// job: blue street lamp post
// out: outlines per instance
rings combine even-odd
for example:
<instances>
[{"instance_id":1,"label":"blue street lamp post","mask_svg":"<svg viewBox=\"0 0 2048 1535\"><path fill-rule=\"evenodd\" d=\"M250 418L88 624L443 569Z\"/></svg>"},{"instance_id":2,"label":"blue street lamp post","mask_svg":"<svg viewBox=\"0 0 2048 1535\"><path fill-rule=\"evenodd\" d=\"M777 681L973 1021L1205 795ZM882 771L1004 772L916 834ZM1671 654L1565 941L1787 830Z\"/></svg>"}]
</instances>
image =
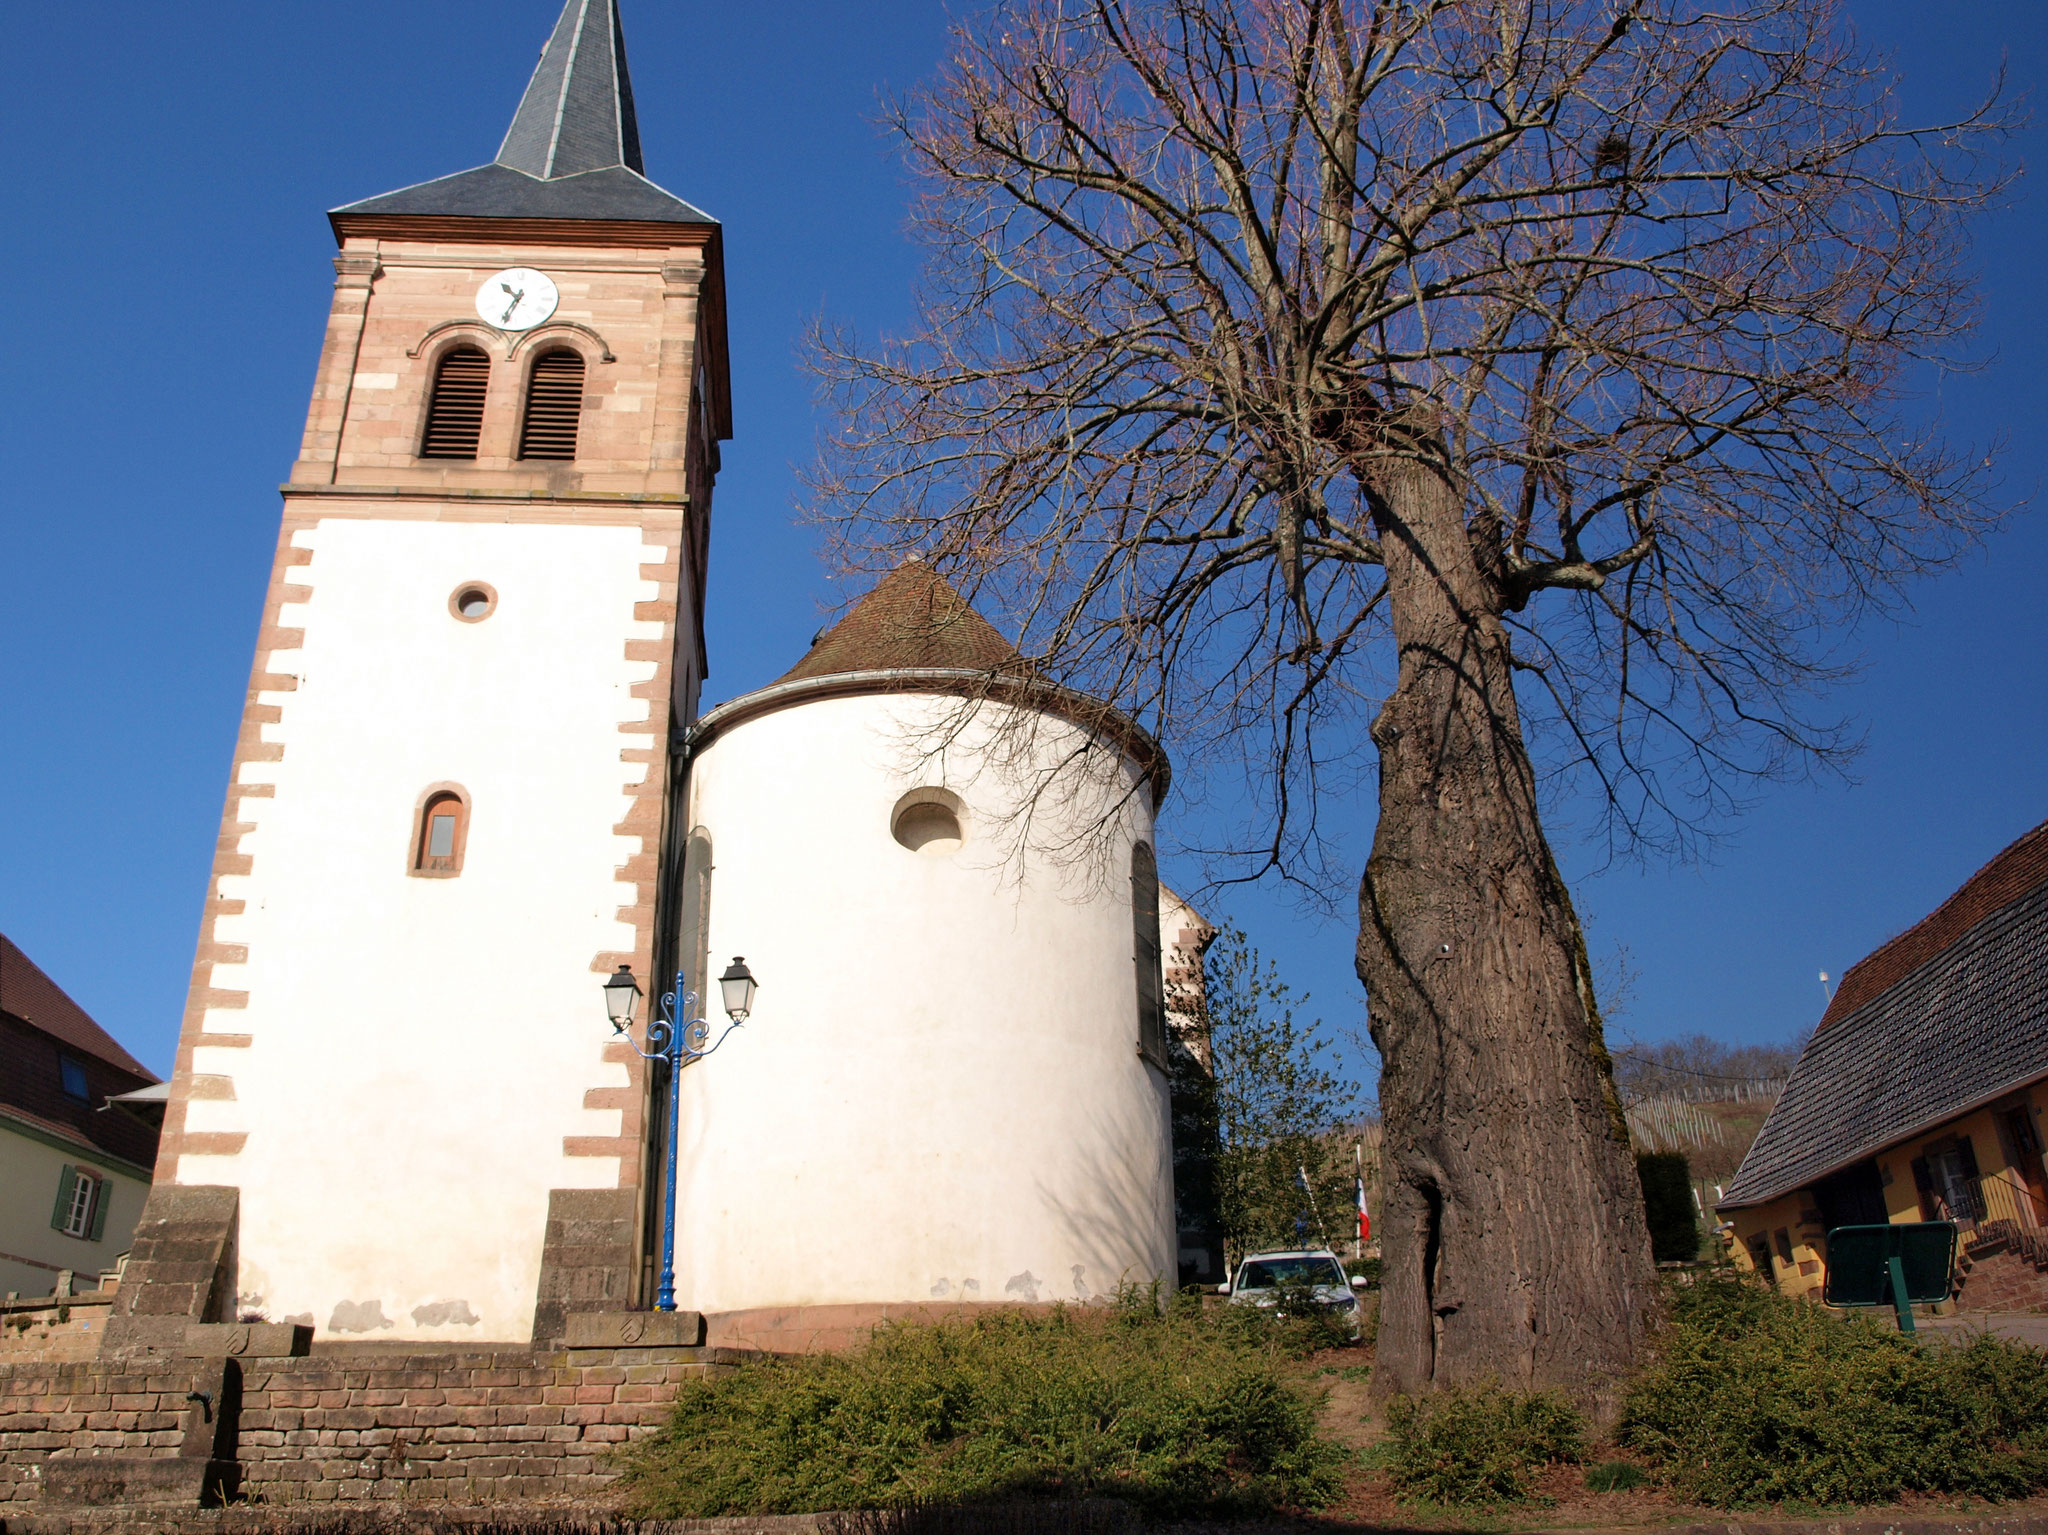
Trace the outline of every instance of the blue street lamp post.
<instances>
[{"instance_id":1,"label":"blue street lamp post","mask_svg":"<svg viewBox=\"0 0 2048 1535\"><path fill-rule=\"evenodd\" d=\"M659 999L659 1019L650 1023L646 1032L650 1049L642 1049L627 1032L640 991L629 966L622 964L604 984L606 1007L614 1029L642 1059L666 1061L668 1068L668 1117L666 1129L666 1179L662 1255L655 1309L674 1311L674 1243L677 1200L677 1149L679 1137L679 1092L681 1068L714 1052L748 1018L757 983L742 957L736 957L719 979L724 1007L732 1021L708 1049L709 1027L703 1018L687 1016L699 1001L697 994L686 989L684 972L677 971L674 988Z\"/></svg>"}]
</instances>

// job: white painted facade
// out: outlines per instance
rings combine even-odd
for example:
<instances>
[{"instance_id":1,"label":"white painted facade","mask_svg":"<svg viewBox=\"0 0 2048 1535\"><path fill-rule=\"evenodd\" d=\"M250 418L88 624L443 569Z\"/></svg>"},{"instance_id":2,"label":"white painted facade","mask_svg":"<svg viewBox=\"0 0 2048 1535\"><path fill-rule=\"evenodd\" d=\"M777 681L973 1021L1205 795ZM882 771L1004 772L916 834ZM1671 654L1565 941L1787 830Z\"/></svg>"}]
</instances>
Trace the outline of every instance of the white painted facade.
<instances>
[{"instance_id":1,"label":"white painted facade","mask_svg":"<svg viewBox=\"0 0 2048 1535\"><path fill-rule=\"evenodd\" d=\"M219 896L247 907L217 919L216 940L246 948L242 963L215 962L212 986L247 995L247 1005L212 1010L194 1044L186 1131L247 1134L236 1155L184 1154L178 1181L240 1188L239 1307L315 1324L323 1335L523 1341L531 1330L549 1190L616 1186L618 1158L564 1155L564 1137L619 1135L620 1112L584 1108L586 1088L628 1082L625 1066L608 1062L591 956L635 945L618 912L636 898L619 873L642 841L615 831L649 767L622 759L621 724L648 719L649 701L631 696L656 663L624 659L628 639L661 640L666 625L634 616L658 591L642 566L661 557L636 526L332 517L295 531L307 597L281 609L280 630L303 629L299 648L273 650L264 669L297 685L256 699L281 711L262 738L284 748L278 760L242 760L240 778L273 791L241 799L251 874L219 877ZM449 782L468 794L471 815L460 876L428 879L411 873L415 817L424 791ZM465 582L487 582L498 598L488 618L466 623L450 612L450 596ZM209 1047L207 1034L246 1036L246 1046Z\"/></svg>"},{"instance_id":2,"label":"white painted facade","mask_svg":"<svg viewBox=\"0 0 2048 1535\"><path fill-rule=\"evenodd\" d=\"M677 1304L719 1314L769 1307L1106 1299L1121 1283L1175 1279L1169 1094L1165 1073L1139 1056L1130 869L1132 842L1153 837L1150 792L1120 750L1097 742L1106 772L1042 800L1027 836L1016 818L1035 775L1086 739L1066 720L986 702L941 754L929 752L932 727L958 727L960 701L929 693L834 696L829 680L762 714L745 698L707 715L689 770L690 822L713 840L708 930L712 975L740 954L761 982L751 1019L717 1055L686 1070L681 1092ZM950 789L966 805L965 841L953 852L911 851L892 836L892 810L920 785ZM1106 816L1108 837L1080 836L1091 857L1054 849ZM706 1015L723 1026L714 983Z\"/></svg>"}]
</instances>

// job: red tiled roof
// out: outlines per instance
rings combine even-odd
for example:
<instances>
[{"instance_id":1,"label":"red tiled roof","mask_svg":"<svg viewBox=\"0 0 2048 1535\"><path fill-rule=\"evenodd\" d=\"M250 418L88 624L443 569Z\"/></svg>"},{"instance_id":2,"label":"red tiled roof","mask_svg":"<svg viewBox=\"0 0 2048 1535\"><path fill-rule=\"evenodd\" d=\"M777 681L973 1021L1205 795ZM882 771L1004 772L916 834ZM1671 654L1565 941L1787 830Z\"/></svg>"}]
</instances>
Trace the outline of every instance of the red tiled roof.
<instances>
[{"instance_id":1,"label":"red tiled roof","mask_svg":"<svg viewBox=\"0 0 2048 1535\"><path fill-rule=\"evenodd\" d=\"M159 1080L124 1049L38 967L5 935L0 933L0 1008L69 1046L152 1083Z\"/></svg>"},{"instance_id":2,"label":"red tiled roof","mask_svg":"<svg viewBox=\"0 0 2048 1535\"><path fill-rule=\"evenodd\" d=\"M913 556L887 575L836 624L819 636L805 657L777 681L783 683L849 672L909 669L1009 670L1022 665L1016 650L930 566Z\"/></svg>"},{"instance_id":3,"label":"red tiled roof","mask_svg":"<svg viewBox=\"0 0 2048 1535\"><path fill-rule=\"evenodd\" d=\"M1877 998L1950 948L1978 923L2048 883L2048 822L2044 822L2001 851L1931 914L1857 963L1844 975L1818 1028L1824 1029Z\"/></svg>"}]
</instances>

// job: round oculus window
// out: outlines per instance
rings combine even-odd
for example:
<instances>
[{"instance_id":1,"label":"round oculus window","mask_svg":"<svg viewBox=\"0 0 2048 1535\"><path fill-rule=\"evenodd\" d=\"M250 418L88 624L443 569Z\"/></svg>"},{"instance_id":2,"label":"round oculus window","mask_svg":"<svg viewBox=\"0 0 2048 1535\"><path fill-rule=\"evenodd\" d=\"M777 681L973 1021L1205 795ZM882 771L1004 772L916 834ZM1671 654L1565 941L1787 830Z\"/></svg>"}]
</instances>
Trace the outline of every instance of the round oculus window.
<instances>
[{"instance_id":1,"label":"round oculus window","mask_svg":"<svg viewBox=\"0 0 2048 1535\"><path fill-rule=\"evenodd\" d=\"M942 857L958 851L965 839L963 806L957 796L941 789L928 788L913 791L898 802L891 819L891 832L898 844L911 851L925 856Z\"/></svg>"},{"instance_id":2,"label":"round oculus window","mask_svg":"<svg viewBox=\"0 0 2048 1535\"><path fill-rule=\"evenodd\" d=\"M454 617L467 622L481 621L494 611L498 599L495 590L486 583L472 582L459 586L451 596L449 606Z\"/></svg>"}]
</instances>

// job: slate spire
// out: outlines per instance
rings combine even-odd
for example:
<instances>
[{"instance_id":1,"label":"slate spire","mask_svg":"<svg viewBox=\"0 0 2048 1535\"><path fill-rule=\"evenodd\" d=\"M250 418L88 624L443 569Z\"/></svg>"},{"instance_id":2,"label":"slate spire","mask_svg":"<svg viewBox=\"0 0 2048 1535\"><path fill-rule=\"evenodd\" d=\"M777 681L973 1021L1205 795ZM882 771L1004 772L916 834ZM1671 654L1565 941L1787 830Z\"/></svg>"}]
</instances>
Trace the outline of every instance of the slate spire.
<instances>
[{"instance_id":1,"label":"slate spire","mask_svg":"<svg viewBox=\"0 0 2048 1535\"><path fill-rule=\"evenodd\" d=\"M711 226L717 220L646 179L617 0L566 0L494 162L332 209L329 216L338 238L371 231L364 219L393 217L560 219Z\"/></svg>"},{"instance_id":2,"label":"slate spire","mask_svg":"<svg viewBox=\"0 0 2048 1535\"><path fill-rule=\"evenodd\" d=\"M567 0L496 157L496 163L545 181L620 165L645 174L617 0Z\"/></svg>"}]
</instances>

